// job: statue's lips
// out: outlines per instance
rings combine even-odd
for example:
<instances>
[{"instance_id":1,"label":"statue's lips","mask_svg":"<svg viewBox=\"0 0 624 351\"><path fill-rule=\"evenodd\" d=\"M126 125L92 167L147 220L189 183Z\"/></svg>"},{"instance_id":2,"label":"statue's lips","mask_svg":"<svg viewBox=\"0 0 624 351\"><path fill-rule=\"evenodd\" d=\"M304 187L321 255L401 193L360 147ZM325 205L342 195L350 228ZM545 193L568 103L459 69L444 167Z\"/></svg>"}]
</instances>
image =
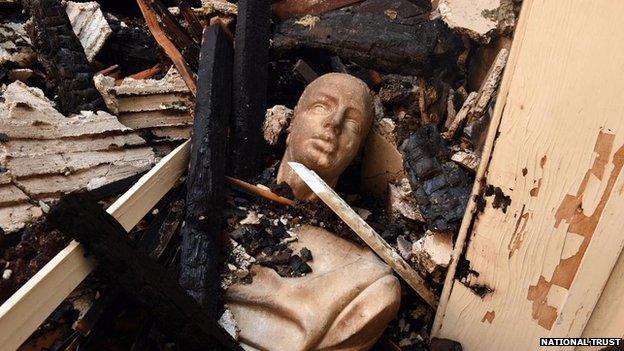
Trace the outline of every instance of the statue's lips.
<instances>
[{"instance_id":1,"label":"statue's lips","mask_svg":"<svg viewBox=\"0 0 624 351\"><path fill-rule=\"evenodd\" d=\"M323 153L327 154L331 154L335 151L336 147L335 143L326 139L322 137L314 137L311 139L311 143L314 149Z\"/></svg>"}]
</instances>

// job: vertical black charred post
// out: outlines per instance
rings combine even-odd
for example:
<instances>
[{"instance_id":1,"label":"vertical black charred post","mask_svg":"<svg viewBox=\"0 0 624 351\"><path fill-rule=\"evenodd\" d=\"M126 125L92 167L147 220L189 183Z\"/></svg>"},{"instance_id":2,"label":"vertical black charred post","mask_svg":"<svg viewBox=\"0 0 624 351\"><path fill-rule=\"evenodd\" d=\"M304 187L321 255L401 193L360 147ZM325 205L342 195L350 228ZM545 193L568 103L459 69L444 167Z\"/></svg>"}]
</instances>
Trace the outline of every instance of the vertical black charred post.
<instances>
[{"instance_id":1,"label":"vertical black charred post","mask_svg":"<svg viewBox=\"0 0 624 351\"><path fill-rule=\"evenodd\" d=\"M234 176L248 179L258 174L262 167L262 152L264 145L262 134L262 124L266 113L267 95L269 44L271 5L269 0L239 0L238 5L238 12L235 41L234 69L233 84L234 88L233 97L233 121L231 171Z\"/></svg>"},{"instance_id":2,"label":"vertical black charred post","mask_svg":"<svg viewBox=\"0 0 624 351\"><path fill-rule=\"evenodd\" d=\"M78 113L82 110L107 110L104 100L96 89L93 80L93 73L78 37L74 33L65 9L59 0L24 0L24 7L29 10L33 20L34 27L30 34L31 40L37 53L38 60L45 69L49 86L58 94L60 110L63 114Z\"/></svg>"},{"instance_id":3,"label":"vertical black charred post","mask_svg":"<svg viewBox=\"0 0 624 351\"><path fill-rule=\"evenodd\" d=\"M222 224L221 208L223 204L226 160L226 130L231 110L231 87L233 50L227 37L219 25L214 25L205 29L201 49L198 76L198 85L189 173L187 179L186 212L182 229L180 284L212 315L216 315L219 305L219 274L220 252L218 243Z\"/></svg>"}]
</instances>

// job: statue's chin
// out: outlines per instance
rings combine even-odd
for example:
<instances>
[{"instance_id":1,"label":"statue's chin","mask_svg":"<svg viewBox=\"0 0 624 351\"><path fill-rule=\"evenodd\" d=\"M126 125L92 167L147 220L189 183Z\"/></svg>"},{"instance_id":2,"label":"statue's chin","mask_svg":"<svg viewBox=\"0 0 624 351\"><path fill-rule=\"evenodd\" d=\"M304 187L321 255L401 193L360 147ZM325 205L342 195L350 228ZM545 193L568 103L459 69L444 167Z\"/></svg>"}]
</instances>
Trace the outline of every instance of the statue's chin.
<instances>
[{"instance_id":1,"label":"statue's chin","mask_svg":"<svg viewBox=\"0 0 624 351\"><path fill-rule=\"evenodd\" d=\"M313 154L308 156L305 163L307 167L318 172L329 171L334 168L336 163L335 158L331 156L333 155L318 151Z\"/></svg>"}]
</instances>

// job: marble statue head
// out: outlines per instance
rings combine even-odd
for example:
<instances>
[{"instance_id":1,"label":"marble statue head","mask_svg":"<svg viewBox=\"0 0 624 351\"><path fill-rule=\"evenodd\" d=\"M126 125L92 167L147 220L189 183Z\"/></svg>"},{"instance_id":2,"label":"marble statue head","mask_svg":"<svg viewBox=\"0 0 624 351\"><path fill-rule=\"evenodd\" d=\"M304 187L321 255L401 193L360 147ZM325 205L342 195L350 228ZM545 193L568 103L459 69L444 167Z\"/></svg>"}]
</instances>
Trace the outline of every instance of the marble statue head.
<instances>
[{"instance_id":1,"label":"marble statue head","mask_svg":"<svg viewBox=\"0 0 624 351\"><path fill-rule=\"evenodd\" d=\"M371 92L365 83L359 79L347 74L337 73L329 73L318 78L306 87L295 108L287 142L287 147L278 172L278 183L287 182L298 199L307 200L315 198L311 191L290 168L287 163L293 161L301 163L313 170L331 186L335 186L340 175L352 161L363 144L370 129L374 116Z\"/></svg>"}]
</instances>

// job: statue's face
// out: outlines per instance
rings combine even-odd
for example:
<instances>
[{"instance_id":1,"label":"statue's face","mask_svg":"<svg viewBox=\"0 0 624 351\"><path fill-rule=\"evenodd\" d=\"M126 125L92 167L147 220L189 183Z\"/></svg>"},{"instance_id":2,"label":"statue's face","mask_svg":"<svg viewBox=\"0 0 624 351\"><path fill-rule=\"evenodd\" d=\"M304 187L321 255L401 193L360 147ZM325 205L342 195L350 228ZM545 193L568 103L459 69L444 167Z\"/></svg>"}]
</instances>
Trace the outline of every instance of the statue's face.
<instances>
[{"instance_id":1,"label":"statue's face","mask_svg":"<svg viewBox=\"0 0 624 351\"><path fill-rule=\"evenodd\" d=\"M366 136L372 123L373 115L371 93L363 81L346 74L331 73L318 78L307 87L301 97L295 109L288 139L288 151L292 160L302 163L321 174L333 176L338 175L344 170L356 155Z\"/></svg>"}]
</instances>

